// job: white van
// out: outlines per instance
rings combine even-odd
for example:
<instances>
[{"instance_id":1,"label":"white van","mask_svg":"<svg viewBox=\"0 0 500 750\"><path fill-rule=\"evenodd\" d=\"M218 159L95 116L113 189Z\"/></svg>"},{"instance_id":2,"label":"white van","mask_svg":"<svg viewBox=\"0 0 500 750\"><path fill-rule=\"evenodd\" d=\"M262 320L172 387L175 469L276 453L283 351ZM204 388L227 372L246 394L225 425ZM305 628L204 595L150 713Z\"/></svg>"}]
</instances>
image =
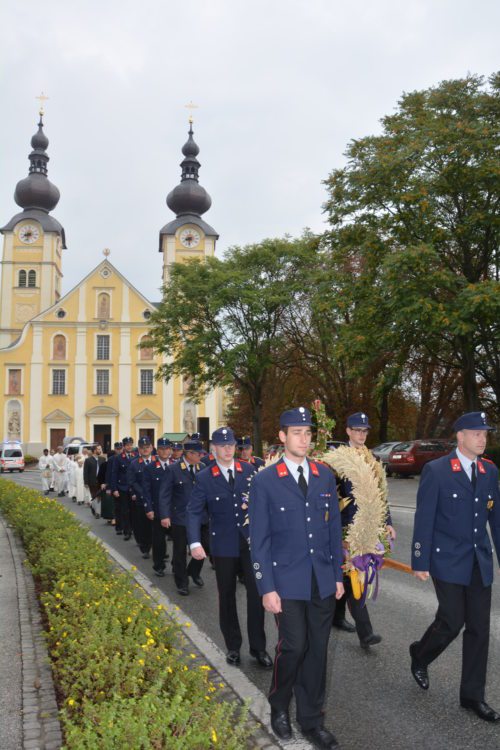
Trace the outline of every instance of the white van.
<instances>
[{"instance_id":1,"label":"white van","mask_svg":"<svg viewBox=\"0 0 500 750\"><path fill-rule=\"evenodd\" d=\"M6 441L1 443L0 444L0 473L7 471L11 473L14 471L24 472L25 466L24 456L21 444L19 441Z\"/></svg>"},{"instance_id":2,"label":"white van","mask_svg":"<svg viewBox=\"0 0 500 750\"><path fill-rule=\"evenodd\" d=\"M68 457L71 456L81 455L83 453L83 449L86 448L92 450L96 443L81 442L83 443L70 443L65 446L63 451Z\"/></svg>"}]
</instances>

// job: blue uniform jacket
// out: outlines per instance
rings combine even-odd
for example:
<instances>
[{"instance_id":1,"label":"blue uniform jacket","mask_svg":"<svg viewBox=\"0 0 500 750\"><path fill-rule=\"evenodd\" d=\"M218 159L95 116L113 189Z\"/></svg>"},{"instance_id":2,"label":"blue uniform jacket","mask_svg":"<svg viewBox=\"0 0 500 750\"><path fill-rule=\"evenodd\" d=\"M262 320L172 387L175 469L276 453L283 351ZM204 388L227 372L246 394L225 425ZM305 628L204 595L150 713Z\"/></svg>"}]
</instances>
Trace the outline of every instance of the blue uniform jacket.
<instances>
[{"instance_id":1,"label":"blue uniform jacket","mask_svg":"<svg viewBox=\"0 0 500 750\"><path fill-rule=\"evenodd\" d=\"M213 454L211 453L206 453L200 460L200 461L204 466L208 466L214 463L215 463L215 458Z\"/></svg>"},{"instance_id":2,"label":"blue uniform jacket","mask_svg":"<svg viewBox=\"0 0 500 750\"><path fill-rule=\"evenodd\" d=\"M254 467L254 469L258 471L261 468L265 466L265 462L262 458L255 456L251 456L250 460L248 462L244 459L239 459L244 462L248 463Z\"/></svg>"},{"instance_id":3,"label":"blue uniform jacket","mask_svg":"<svg viewBox=\"0 0 500 750\"><path fill-rule=\"evenodd\" d=\"M117 491L126 492L130 489L127 477L129 464L136 456L132 453L126 453L125 451L118 454L113 461L111 471L111 491Z\"/></svg>"},{"instance_id":4,"label":"blue uniform jacket","mask_svg":"<svg viewBox=\"0 0 500 750\"><path fill-rule=\"evenodd\" d=\"M306 498L282 459L256 474L251 483L249 508L250 522L250 548L257 586L261 595L275 591L284 599L311 600L312 570L314 570L321 598L326 598L336 592L336 583L343 580L341 565L343 561L341 523L334 474L325 466L309 461L308 493Z\"/></svg>"},{"instance_id":5,"label":"blue uniform jacket","mask_svg":"<svg viewBox=\"0 0 500 750\"><path fill-rule=\"evenodd\" d=\"M342 527L344 528L352 523L358 508L352 493L352 483L347 479L339 479L337 481L337 490L340 499L351 497L352 498L348 505L343 508L341 512ZM386 523L392 526L392 521L389 506L387 508L387 518Z\"/></svg>"},{"instance_id":6,"label":"blue uniform jacket","mask_svg":"<svg viewBox=\"0 0 500 750\"><path fill-rule=\"evenodd\" d=\"M106 469L105 482L107 486L107 489L111 489L112 469L113 463L116 457L116 454L113 454L108 457L106 464Z\"/></svg>"},{"instance_id":7,"label":"blue uniform jacket","mask_svg":"<svg viewBox=\"0 0 500 750\"><path fill-rule=\"evenodd\" d=\"M200 542L200 528L203 521L205 511L208 510L210 539L210 549L213 556L240 557L240 537L248 538L248 524L244 525L247 509L249 485L255 470L250 464L234 460L235 478L234 488L230 487L216 463L199 472L187 507L187 530L189 543Z\"/></svg>"},{"instance_id":8,"label":"blue uniform jacket","mask_svg":"<svg viewBox=\"0 0 500 750\"><path fill-rule=\"evenodd\" d=\"M188 465L182 458L181 460L171 465L168 470L166 479L162 486L159 499L159 507L160 519L170 518L172 524L186 526L186 518L187 506L193 489L194 483L189 470ZM204 469L202 464L194 464L195 474ZM206 512L201 523L208 523Z\"/></svg>"},{"instance_id":9,"label":"blue uniform jacket","mask_svg":"<svg viewBox=\"0 0 500 750\"><path fill-rule=\"evenodd\" d=\"M448 455L430 462L424 466L418 491L412 547L412 568L416 571L428 571L433 577L446 582L464 585L470 585L474 561L477 557L484 585L491 585L493 578L493 555L491 543L487 530L488 521L498 557L500 563L500 495L498 481L498 469L492 464L483 460L477 460L477 481L475 491L454 450Z\"/></svg>"},{"instance_id":10,"label":"blue uniform jacket","mask_svg":"<svg viewBox=\"0 0 500 750\"><path fill-rule=\"evenodd\" d=\"M142 507L144 503L143 501L144 491L144 477L147 467L152 463L152 459L150 459L149 463L142 457L136 457L129 463L127 471L127 481L130 488L131 494L136 496L136 500Z\"/></svg>"},{"instance_id":11,"label":"blue uniform jacket","mask_svg":"<svg viewBox=\"0 0 500 750\"><path fill-rule=\"evenodd\" d=\"M147 466L143 476L143 499L142 503L146 513L150 512L154 512L156 518L160 519L164 517L160 514L159 501L161 490L167 480L170 470L168 462L164 470L158 458Z\"/></svg>"}]
</instances>

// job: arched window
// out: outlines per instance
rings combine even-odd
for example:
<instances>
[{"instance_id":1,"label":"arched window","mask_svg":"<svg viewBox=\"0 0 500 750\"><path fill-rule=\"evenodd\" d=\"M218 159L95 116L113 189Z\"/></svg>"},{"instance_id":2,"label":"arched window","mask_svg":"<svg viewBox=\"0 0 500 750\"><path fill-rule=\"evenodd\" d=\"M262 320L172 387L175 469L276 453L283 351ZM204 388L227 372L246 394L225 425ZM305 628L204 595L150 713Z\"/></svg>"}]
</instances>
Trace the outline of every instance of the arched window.
<instances>
[{"instance_id":1,"label":"arched window","mask_svg":"<svg viewBox=\"0 0 500 750\"><path fill-rule=\"evenodd\" d=\"M54 336L53 343L53 360L66 360L66 338L63 334L59 334Z\"/></svg>"},{"instance_id":2,"label":"arched window","mask_svg":"<svg viewBox=\"0 0 500 750\"><path fill-rule=\"evenodd\" d=\"M153 359L153 349L151 345L149 347L148 345L150 342L147 335L145 335L141 338L140 343L141 347L139 351L140 351L140 360L149 360Z\"/></svg>"},{"instance_id":3,"label":"arched window","mask_svg":"<svg viewBox=\"0 0 500 750\"><path fill-rule=\"evenodd\" d=\"M27 285L27 275L25 270L20 270L19 273L19 281L18 283L19 287L26 287Z\"/></svg>"},{"instance_id":4,"label":"arched window","mask_svg":"<svg viewBox=\"0 0 500 750\"><path fill-rule=\"evenodd\" d=\"M32 270L31 269L28 273L28 287L36 287L36 271Z\"/></svg>"},{"instance_id":5,"label":"arched window","mask_svg":"<svg viewBox=\"0 0 500 750\"><path fill-rule=\"evenodd\" d=\"M110 318L110 295L104 292L98 295L98 319L106 319Z\"/></svg>"}]
</instances>

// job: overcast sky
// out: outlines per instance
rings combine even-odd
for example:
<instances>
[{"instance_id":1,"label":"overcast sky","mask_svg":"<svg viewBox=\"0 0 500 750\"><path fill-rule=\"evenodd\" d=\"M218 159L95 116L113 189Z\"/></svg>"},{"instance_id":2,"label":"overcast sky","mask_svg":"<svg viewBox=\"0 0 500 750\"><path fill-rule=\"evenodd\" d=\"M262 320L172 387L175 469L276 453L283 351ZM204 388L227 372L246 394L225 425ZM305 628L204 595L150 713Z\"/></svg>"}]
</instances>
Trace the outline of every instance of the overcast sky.
<instances>
[{"instance_id":1,"label":"overcast sky","mask_svg":"<svg viewBox=\"0 0 500 750\"><path fill-rule=\"evenodd\" d=\"M165 205L166 194L179 182L181 150L188 131L186 102L196 102L194 130L200 150L200 181L212 197L212 208L204 217L219 233L218 254L231 245L257 242L266 237L299 234L305 226L319 232L325 226L321 208L326 196L322 182L333 168L343 165L348 140L380 131L379 118L395 109L402 92L425 88L469 72L487 75L500 67L499 43L500 5L497 0L373 0L342 2L335 0L77 0L3 0L0 27L2 95L0 219L3 226L18 210L12 196L17 181L27 175L29 144L37 119L37 96L43 89L50 98L45 107L45 131L50 141L49 177L61 191L61 200L52 214L65 226L68 248L63 257L64 294L102 260L102 248L110 247L112 263L152 301L158 300L162 274L157 232L173 215Z\"/></svg>"}]
</instances>

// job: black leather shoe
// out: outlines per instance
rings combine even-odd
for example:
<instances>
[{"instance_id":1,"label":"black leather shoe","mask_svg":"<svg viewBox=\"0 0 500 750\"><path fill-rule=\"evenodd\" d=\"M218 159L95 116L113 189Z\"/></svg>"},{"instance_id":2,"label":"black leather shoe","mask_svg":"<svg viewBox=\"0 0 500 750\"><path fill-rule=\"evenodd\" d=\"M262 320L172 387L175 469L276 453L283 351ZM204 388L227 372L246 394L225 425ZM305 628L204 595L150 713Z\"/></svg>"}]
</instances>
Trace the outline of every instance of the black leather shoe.
<instances>
[{"instance_id":1,"label":"black leather shoe","mask_svg":"<svg viewBox=\"0 0 500 750\"><path fill-rule=\"evenodd\" d=\"M204 586L204 582L200 575L191 575L192 580L195 585L200 588Z\"/></svg>"},{"instance_id":2,"label":"black leather shoe","mask_svg":"<svg viewBox=\"0 0 500 750\"><path fill-rule=\"evenodd\" d=\"M182 596L187 596L189 595L189 591L187 587L178 587L177 590L178 594L179 594Z\"/></svg>"},{"instance_id":3,"label":"black leather shoe","mask_svg":"<svg viewBox=\"0 0 500 750\"><path fill-rule=\"evenodd\" d=\"M145 559L149 559L150 557L150 556L149 552L146 552L142 553L142 558Z\"/></svg>"},{"instance_id":4,"label":"black leather shoe","mask_svg":"<svg viewBox=\"0 0 500 750\"><path fill-rule=\"evenodd\" d=\"M337 621L333 620L332 626L340 630L348 633L352 633L356 632L355 626L348 621L344 617L344 619Z\"/></svg>"},{"instance_id":5,"label":"black leather shoe","mask_svg":"<svg viewBox=\"0 0 500 750\"><path fill-rule=\"evenodd\" d=\"M478 701L467 699L461 699L460 703L462 707L474 711L478 717L486 721L492 722L496 722L500 720L500 715L495 711L484 701Z\"/></svg>"},{"instance_id":6,"label":"black leather shoe","mask_svg":"<svg viewBox=\"0 0 500 750\"><path fill-rule=\"evenodd\" d=\"M163 577L165 576L165 572L164 569L158 569L154 567L153 568L154 574L158 577Z\"/></svg>"},{"instance_id":7,"label":"black leather shoe","mask_svg":"<svg viewBox=\"0 0 500 750\"><path fill-rule=\"evenodd\" d=\"M124 534L124 541L129 541L131 538L131 534Z\"/></svg>"},{"instance_id":8,"label":"black leather shoe","mask_svg":"<svg viewBox=\"0 0 500 750\"><path fill-rule=\"evenodd\" d=\"M292 732L289 717L286 711L277 711L271 710L271 726L274 732L280 739L287 740L292 739Z\"/></svg>"},{"instance_id":9,"label":"black leather shoe","mask_svg":"<svg viewBox=\"0 0 500 750\"><path fill-rule=\"evenodd\" d=\"M264 650L260 651L254 649L250 649L250 655L256 659L259 665L267 669L272 668L273 666L273 662L271 658L268 653Z\"/></svg>"},{"instance_id":10,"label":"black leather shoe","mask_svg":"<svg viewBox=\"0 0 500 750\"><path fill-rule=\"evenodd\" d=\"M379 644L382 640L382 638L379 634L371 633L370 635L360 640L360 644L362 648L366 649L370 647Z\"/></svg>"},{"instance_id":11,"label":"black leather shoe","mask_svg":"<svg viewBox=\"0 0 500 750\"><path fill-rule=\"evenodd\" d=\"M427 667L419 664L416 660L414 654L415 649L419 642L415 642L410 645L409 649L411 658L411 672L413 676L419 687L425 690L429 690L429 679Z\"/></svg>"},{"instance_id":12,"label":"black leather shoe","mask_svg":"<svg viewBox=\"0 0 500 750\"><path fill-rule=\"evenodd\" d=\"M230 650L227 652L226 659L227 663L231 665L235 666L240 664L240 655L239 651L235 650Z\"/></svg>"},{"instance_id":13,"label":"black leather shoe","mask_svg":"<svg viewBox=\"0 0 500 750\"><path fill-rule=\"evenodd\" d=\"M333 750L340 747L334 735L323 727L318 727L313 729L304 731L302 729L302 733L310 743L321 750Z\"/></svg>"}]
</instances>

